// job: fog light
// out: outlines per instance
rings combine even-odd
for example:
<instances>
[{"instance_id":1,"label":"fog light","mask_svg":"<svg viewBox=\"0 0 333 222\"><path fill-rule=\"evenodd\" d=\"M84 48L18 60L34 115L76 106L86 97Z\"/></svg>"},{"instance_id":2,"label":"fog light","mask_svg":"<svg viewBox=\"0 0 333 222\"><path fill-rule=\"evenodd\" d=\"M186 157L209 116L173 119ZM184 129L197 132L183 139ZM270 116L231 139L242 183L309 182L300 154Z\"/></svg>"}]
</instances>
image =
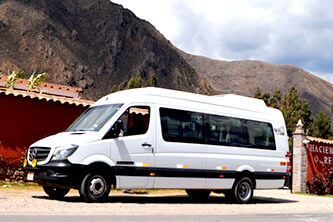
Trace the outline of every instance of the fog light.
<instances>
[{"instance_id":1,"label":"fog light","mask_svg":"<svg viewBox=\"0 0 333 222\"><path fill-rule=\"evenodd\" d=\"M32 162L32 167L36 167L37 163L37 159L33 159Z\"/></svg>"},{"instance_id":2,"label":"fog light","mask_svg":"<svg viewBox=\"0 0 333 222\"><path fill-rule=\"evenodd\" d=\"M24 169L27 165L27 159L24 159L23 164Z\"/></svg>"}]
</instances>

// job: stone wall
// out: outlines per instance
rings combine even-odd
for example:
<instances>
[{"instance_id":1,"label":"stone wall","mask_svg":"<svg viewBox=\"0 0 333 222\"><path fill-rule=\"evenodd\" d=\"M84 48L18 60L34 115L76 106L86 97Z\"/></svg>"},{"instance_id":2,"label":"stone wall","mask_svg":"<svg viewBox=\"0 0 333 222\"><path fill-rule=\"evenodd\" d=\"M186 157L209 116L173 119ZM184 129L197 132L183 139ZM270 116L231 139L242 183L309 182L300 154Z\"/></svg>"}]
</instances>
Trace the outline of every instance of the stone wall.
<instances>
[{"instance_id":1,"label":"stone wall","mask_svg":"<svg viewBox=\"0 0 333 222\"><path fill-rule=\"evenodd\" d=\"M298 192L304 193L306 192L307 170L307 154L306 147L304 143L306 136L301 120L299 120L295 131L293 134L293 156L292 177L292 191L293 193Z\"/></svg>"}]
</instances>

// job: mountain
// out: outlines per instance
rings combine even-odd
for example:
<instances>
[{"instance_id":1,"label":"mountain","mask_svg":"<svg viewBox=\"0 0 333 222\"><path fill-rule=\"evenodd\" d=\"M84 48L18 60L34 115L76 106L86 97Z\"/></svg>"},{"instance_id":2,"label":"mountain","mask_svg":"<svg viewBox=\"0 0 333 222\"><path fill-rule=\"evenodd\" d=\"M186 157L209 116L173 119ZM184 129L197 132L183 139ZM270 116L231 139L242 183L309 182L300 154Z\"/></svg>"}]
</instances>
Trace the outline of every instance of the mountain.
<instances>
[{"instance_id":1,"label":"mountain","mask_svg":"<svg viewBox=\"0 0 333 222\"><path fill-rule=\"evenodd\" d=\"M145 81L155 73L157 77L157 86L205 94L211 94L215 92L209 85L187 61L182 57L174 46L167 40L149 23L136 17L132 12L107 0L0 0L0 73L6 75L9 70L22 69L27 73L31 73L35 70L39 72L49 72L51 76L48 82L56 83L84 88L83 97L89 99L96 99L108 93L113 85L125 85L131 77L136 77L138 70Z\"/></svg>"},{"instance_id":2,"label":"mountain","mask_svg":"<svg viewBox=\"0 0 333 222\"><path fill-rule=\"evenodd\" d=\"M293 86L295 86L299 93L301 98L307 99L315 115L321 110L330 115L330 105L333 103L329 100L333 95L333 85L330 83L296 66L292 65L274 65L269 63L258 61L227 61L215 60L200 56L191 55L180 51L186 60L193 65L198 72L204 76L204 77L216 91L219 94L233 93L253 97L257 87L259 87L262 93L268 92L273 96L275 89L280 89L284 95Z\"/></svg>"},{"instance_id":3,"label":"mountain","mask_svg":"<svg viewBox=\"0 0 333 222\"><path fill-rule=\"evenodd\" d=\"M214 60L200 56L187 54L174 47L170 42L149 23L136 17L132 12L107 0L0 0L0 74L6 75L9 70L23 69L28 74L34 71L51 73L48 82L80 87L84 89L83 98L95 100L104 95L109 93L113 85L125 86L130 78L140 73L143 80L147 81L155 73L157 77L157 86L205 94L213 94L232 93L249 96L253 96L256 88L260 87L261 91L273 94L274 90L279 89L285 94L293 85L298 89L301 97L308 100L315 115L320 110L330 114L330 98L333 94L333 85L295 66L289 65L279 66L258 61L237 61L231 62Z\"/></svg>"}]
</instances>

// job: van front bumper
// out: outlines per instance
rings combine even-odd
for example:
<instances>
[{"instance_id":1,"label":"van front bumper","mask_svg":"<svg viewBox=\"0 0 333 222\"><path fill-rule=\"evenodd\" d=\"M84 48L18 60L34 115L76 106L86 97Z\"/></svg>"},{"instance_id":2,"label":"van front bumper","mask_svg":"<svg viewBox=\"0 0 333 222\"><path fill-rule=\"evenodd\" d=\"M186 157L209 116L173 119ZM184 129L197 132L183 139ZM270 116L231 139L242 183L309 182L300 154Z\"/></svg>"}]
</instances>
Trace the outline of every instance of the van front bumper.
<instances>
[{"instance_id":1,"label":"van front bumper","mask_svg":"<svg viewBox=\"0 0 333 222\"><path fill-rule=\"evenodd\" d=\"M83 172L87 166L83 165L76 164L72 164L67 160L62 161L53 161L41 166L32 167L28 165L25 169L25 181L30 182L34 182L44 186L48 186L64 188L74 188L78 187L82 179Z\"/></svg>"}]
</instances>

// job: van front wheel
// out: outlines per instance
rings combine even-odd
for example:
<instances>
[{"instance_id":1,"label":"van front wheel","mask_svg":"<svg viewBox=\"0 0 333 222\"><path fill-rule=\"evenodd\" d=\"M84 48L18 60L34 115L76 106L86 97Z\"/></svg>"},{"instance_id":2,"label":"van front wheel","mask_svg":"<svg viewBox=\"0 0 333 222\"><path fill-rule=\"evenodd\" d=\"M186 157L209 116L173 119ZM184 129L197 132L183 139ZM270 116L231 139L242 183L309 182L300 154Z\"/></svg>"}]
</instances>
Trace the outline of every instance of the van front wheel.
<instances>
[{"instance_id":1,"label":"van front wheel","mask_svg":"<svg viewBox=\"0 0 333 222\"><path fill-rule=\"evenodd\" d=\"M88 173L83 179L79 190L80 196L84 199L89 202L103 202L108 196L110 192L111 186L109 181L108 178L101 174L92 173Z\"/></svg>"},{"instance_id":2,"label":"van front wheel","mask_svg":"<svg viewBox=\"0 0 333 222\"><path fill-rule=\"evenodd\" d=\"M43 189L44 191L50 198L55 199L60 199L64 197L70 190L70 189L59 188L57 187L43 186Z\"/></svg>"}]
</instances>

